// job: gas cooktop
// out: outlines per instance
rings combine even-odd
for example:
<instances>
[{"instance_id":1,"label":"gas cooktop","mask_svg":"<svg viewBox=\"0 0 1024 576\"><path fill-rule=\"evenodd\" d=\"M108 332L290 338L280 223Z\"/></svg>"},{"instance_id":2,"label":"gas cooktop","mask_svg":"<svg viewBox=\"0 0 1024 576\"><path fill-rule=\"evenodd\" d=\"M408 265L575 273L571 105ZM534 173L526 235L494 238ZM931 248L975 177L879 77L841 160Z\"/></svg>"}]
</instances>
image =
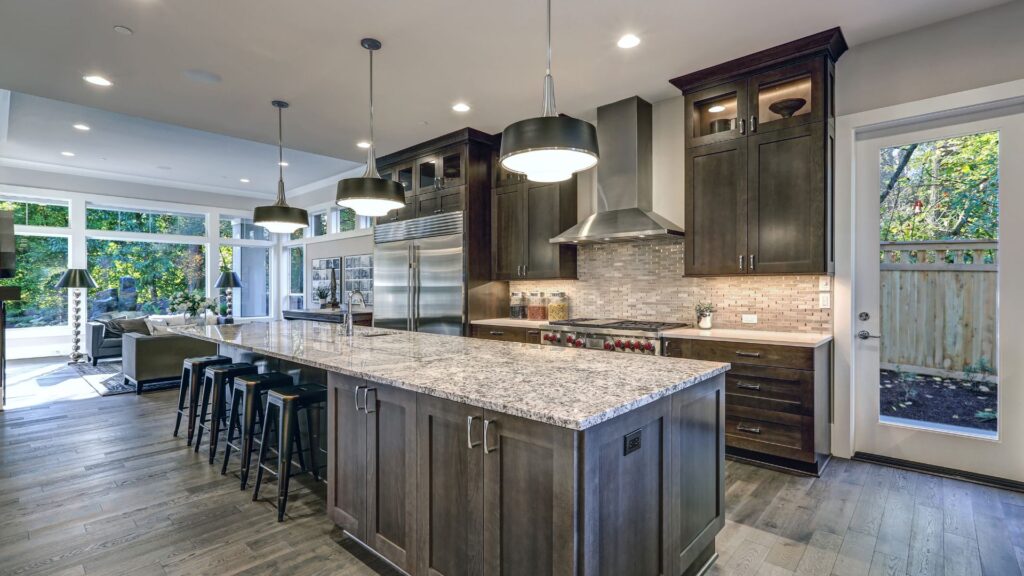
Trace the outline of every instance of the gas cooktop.
<instances>
[{"instance_id":1,"label":"gas cooktop","mask_svg":"<svg viewBox=\"0 0 1024 576\"><path fill-rule=\"evenodd\" d=\"M622 330L652 332L658 332L669 329L692 326L687 323L679 323L633 320L611 319L577 318L565 320L552 321L548 323L553 327L588 328L597 328L605 330Z\"/></svg>"}]
</instances>

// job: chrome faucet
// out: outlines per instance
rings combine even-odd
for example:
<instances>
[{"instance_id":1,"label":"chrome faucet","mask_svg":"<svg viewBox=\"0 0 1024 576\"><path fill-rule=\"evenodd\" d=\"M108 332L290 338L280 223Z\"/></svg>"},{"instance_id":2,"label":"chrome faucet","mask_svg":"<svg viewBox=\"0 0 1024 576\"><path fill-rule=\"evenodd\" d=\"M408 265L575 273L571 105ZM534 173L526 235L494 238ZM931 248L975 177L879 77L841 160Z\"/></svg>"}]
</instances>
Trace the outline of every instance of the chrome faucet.
<instances>
[{"instance_id":1,"label":"chrome faucet","mask_svg":"<svg viewBox=\"0 0 1024 576\"><path fill-rule=\"evenodd\" d=\"M352 336L354 331L353 310L353 300L357 295L360 306L365 306L365 298L363 293L359 289L354 289L349 294L346 319L345 332L346 336Z\"/></svg>"}]
</instances>

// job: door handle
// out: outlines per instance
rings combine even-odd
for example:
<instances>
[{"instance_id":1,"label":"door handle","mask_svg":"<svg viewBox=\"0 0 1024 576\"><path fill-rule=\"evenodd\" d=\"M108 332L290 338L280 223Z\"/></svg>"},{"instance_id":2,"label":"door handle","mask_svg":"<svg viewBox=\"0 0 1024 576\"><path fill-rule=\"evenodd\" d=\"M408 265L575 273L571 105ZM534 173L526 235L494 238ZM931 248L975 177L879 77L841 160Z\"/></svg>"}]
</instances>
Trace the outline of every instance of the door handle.
<instances>
[{"instance_id":1,"label":"door handle","mask_svg":"<svg viewBox=\"0 0 1024 576\"><path fill-rule=\"evenodd\" d=\"M480 440L475 442L472 439L472 435L473 421L479 417L470 415L472 416L467 416L466 430L467 434L467 445L468 449L473 449L481 444Z\"/></svg>"},{"instance_id":2,"label":"door handle","mask_svg":"<svg viewBox=\"0 0 1024 576\"><path fill-rule=\"evenodd\" d=\"M761 430L760 427L755 427L747 426L743 424L738 424L737 429L738 431L750 433L755 434L761 434Z\"/></svg>"},{"instance_id":3,"label":"door handle","mask_svg":"<svg viewBox=\"0 0 1024 576\"><path fill-rule=\"evenodd\" d=\"M492 424L496 425L496 421L484 419L484 423L482 435L483 447L484 454L488 454L497 450L497 445L493 448L489 447L487 442L488 438L488 432Z\"/></svg>"},{"instance_id":4,"label":"door handle","mask_svg":"<svg viewBox=\"0 0 1024 576\"><path fill-rule=\"evenodd\" d=\"M361 407L359 404L359 394L361 390L368 387L359 385L355 388L354 395L354 399L355 407L357 411L361 411L365 408L365 404ZM364 399L365 401L365 396Z\"/></svg>"},{"instance_id":5,"label":"door handle","mask_svg":"<svg viewBox=\"0 0 1024 576\"><path fill-rule=\"evenodd\" d=\"M755 255L750 253L749 258L749 267L750 271L754 271L755 269Z\"/></svg>"},{"instance_id":6,"label":"door handle","mask_svg":"<svg viewBox=\"0 0 1024 576\"><path fill-rule=\"evenodd\" d=\"M874 335L870 334L867 330L862 330L856 333L857 338L862 340L875 339L879 339L882 337L879 335Z\"/></svg>"},{"instance_id":7,"label":"door handle","mask_svg":"<svg viewBox=\"0 0 1024 576\"><path fill-rule=\"evenodd\" d=\"M745 256L743 255L739 255L739 271L744 271Z\"/></svg>"},{"instance_id":8,"label":"door handle","mask_svg":"<svg viewBox=\"0 0 1024 576\"><path fill-rule=\"evenodd\" d=\"M752 352L736 350L735 355L740 357L759 358L762 354L759 352Z\"/></svg>"},{"instance_id":9,"label":"door handle","mask_svg":"<svg viewBox=\"0 0 1024 576\"><path fill-rule=\"evenodd\" d=\"M377 388L368 388L364 391L363 402L363 409L364 413L368 414L376 412ZM373 408L371 411L368 396L370 392L374 392L374 399Z\"/></svg>"},{"instance_id":10,"label":"door handle","mask_svg":"<svg viewBox=\"0 0 1024 576\"><path fill-rule=\"evenodd\" d=\"M758 384L750 384L743 382L739 382L736 384L737 388L750 390L757 391L761 391L761 386Z\"/></svg>"},{"instance_id":11,"label":"door handle","mask_svg":"<svg viewBox=\"0 0 1024 576\"><path fill-rule=\"evenodd\" d=\"M750 129L751 133L752 133L756 132L758 123L757 125L758 120L756 115L752 115L750 118Z\"/></svg>"},{"instance_id":12,"label":"door handle","mask_svg":"<svg viewBox=\"0 0 1024 576\"><path fill-rule=\"evenodd\" d=\"M745 121L742 117L738 119L739 132L741 135L746 133L745 130Z\"/></svg>"}]
</instances>

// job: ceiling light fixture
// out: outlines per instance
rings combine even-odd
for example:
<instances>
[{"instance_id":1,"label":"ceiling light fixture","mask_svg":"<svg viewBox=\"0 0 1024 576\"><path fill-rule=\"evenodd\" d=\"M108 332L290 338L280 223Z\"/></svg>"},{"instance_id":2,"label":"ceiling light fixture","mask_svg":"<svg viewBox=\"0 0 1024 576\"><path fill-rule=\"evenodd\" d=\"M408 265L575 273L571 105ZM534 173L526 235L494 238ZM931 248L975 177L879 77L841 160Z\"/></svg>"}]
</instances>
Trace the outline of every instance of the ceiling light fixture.
<instances>
[{"instance_id":1,"label":"ceiling light fixture","mask_svg":"<svg viewBox=\"0 0 1024 576\"><path fill-rule=\"evenodd\" d=\"M338 182L336 196L336 205L352 209L359 216L382 216L394 209L400 208L405 205L404 188L398 181L381 179L377 169L374 148L373 75L373 53L381 48L381 41L371 38L363 38L359 44L369 52L369 115L370 137L367 149L367 162L364 174L360 177L343 179Z\"/></svg>"},{"instance_id":2,"label":"ceiling light fixture","mask_svg":"<svg viewBox=\"0 0 1024 576\"><path fill-rule=\"evenodd\" d=\"M113 30L119 34L126 36L131 36L135 32L130 28L126 26L120 25L113 26Z\"/></svg>"},{"instance_id":3,"label":"ceiling light fixture","mask_svg":"<svg viewBox=\"0 0 1024 576\"><path fill-rule=\"evenodd\" d=\"M73 128L80 131L90 131L91 129L92 128L88 125L83 123L75 123L74 125L73 123Z\"/></svg>"},{"instance_id":4,"label":"ceiling light fixture","mask_svg":"<svg viewBox=\"0 0 1024 576\"><path fill-rule=\"evenodd\" d=\"M624 34L617 42L617 46L624 49L634 48L640 44L640 38L633 34Z\"/></svg>"},{"instance_id":5,"label":"ceiling light fixture","mask_svg":"<svg viewBox=\"0 0 1024 576\"><path fill-rule=\"evenodd\" d=\"M246 178L241 178L238 180L242 183L250 183L250 179Z\"/></svg>"},{"instance_id":6,"label":"ceiling light fixture","mask_svg":"<svg viewBox=\"0 0 1024 576\"><path fill-rule=\"evenodd\" d=\"M713 113L717 113L724 112L726 108L722 105L714 105L708 108L708 112Z\"/></svg>"},{"instance_id":7,"label":"ceiling light fixture","mask_svg":"<svg viewBox=\"0 0 1024 576\"><path fill-rule=\"evenodd\" d=\"M471 110L471 107L467 104L463 102L458 102L452 106L452 110L456 112L467 112Z\"/></svg>"},{"instance_id":8,"label":"ceiling light fixture","mask_svg":"<svg viewBox=\"0 0 1024 576\"><path fill-rule=\"evenodd\" d=\"M253 222L264 227L270 232L288 234L308 226L308 212L303 209L289 206L286 201L285 188L283 177L283 145L282 110L290 106L287 102L275 100L271 104L278 109L278 121L279 177L276 202L272 205L255 207Z\"/></svg>"},{"instance_id":9,"label":"ceiling light fixture","mask_svg":"<svg viewBox=\"0 0 1024 576\"><path fill-rule=\"evenodd\" d=\"M290 164L286 161L282 161L278 162L278 165L282 167L288 167L289 165Z\"/></svg>"},{"instance_id":10,"label":"ceiling light fixture","mask_svg":"<svg viewBox=\"0 0 1024 576\"><path fill-rule=\"evenodd\" d=\"M362 149L366 149L370 148L371 144L367 141L361 141L357 143L357 147Z\"/></svg>"},{"instance_id":11,"label":"ceiling light fixture","mask_svg":"<svg viewBox=\"0 0 1024 576\"><path fill-rule=\"evenodd\" d=\"M97 86L106 87L112 86L112 82L106 78L102 76L98 75L87 75L83 76L83 80L89 83Z\"/></svg>"},{"instance_id":12,"label":"ceiling light fixture","mask_svg":"<svg viewBox=\"0 0 1024 576\"><path fill-rule=\"evenodd\" d=\"M547 67L544 79L543 116L519 121L508 126L503 130L499 156L502 166L509 171L525 174L529 180L539 182L556 182L570 179L574 173L591 168L597 164L599 157L596 128L586 121L557 114L556 110L553 78L551 72L551 0L547 0Z\"/></svg>"},{"instance_id":13,"label":"ceiling light fixture","mask_svg":"<svg viewBox=\"0 0 1024 576\"><path fill-rule=\"evenodd\" d=\"M66 151L62 151L61 154L62 156L69 157L74 157L75 155L75 153L74 152Z\"/></svg>"}]
</instances>

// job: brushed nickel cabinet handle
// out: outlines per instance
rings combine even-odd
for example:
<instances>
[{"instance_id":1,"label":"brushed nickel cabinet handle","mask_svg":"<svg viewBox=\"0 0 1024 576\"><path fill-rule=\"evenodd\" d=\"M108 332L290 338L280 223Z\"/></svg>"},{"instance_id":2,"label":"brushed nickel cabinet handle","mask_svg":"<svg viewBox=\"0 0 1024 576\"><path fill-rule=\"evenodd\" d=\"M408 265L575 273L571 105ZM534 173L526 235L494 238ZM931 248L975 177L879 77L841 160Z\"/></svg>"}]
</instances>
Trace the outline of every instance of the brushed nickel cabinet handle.
<instances>
[{"instance_id":1,"label":"brushed nickel cabinet handle","mask_svg":"<svg viewBox=\"0 0 1024 576\"><path fill-rule=\"evenodd\" d=\"M750 129L751 133L753 133L757 131L758 121L757 116L753 114L750 118Z\"/></svg>"},{"instance_id":2,"label":"brushed nickel cabinet handle","mask_svg":"<svg viewBox=\"0 0 1024 576\"><path fill-rule=\"evenodd\" d=\"M484 454L488 454L492 452L497 451L497 445L493 448L489 447L487 442L488 438L488 432L492 424L496 425L497 421L484 419L484 423L482 437Z\"/></svg>"},{"instance_id":3,"label":"brushed nickel cabinet handle","mask_svg":"<svg viewBox=\"0 0 1024 576\"><path fill-rule=\"evenodd\" d=\"M760 427L754 427L746 426L742 424L738 424L737 429L738 431L750 433L755 434L761 434L761 430Z\"/></svg>"},{"instance_id":4,"label":"brushed nickel cabinet handle","mask_svg":"<svg viewBox=\"0 0 1024 576\"><path fill-rule=\"evenodd\" d=\"M365 407L365 401L363 407L359 405L359 394L361 390L368 387L359 385L355 388L354 393L354 399L355 407L357 411L362 411ZM365 400L365 396L364 399Z\"/></svg>"},{"instance_id":5,"label":"brushed nickel cabinet handle","mask_svg":"<svg viewBox=\"0 0 1024 576\"><path fill-rule=\"evenodd\" d=\"M753 358L757 358L761 357L761 352L757 352L739 351L738 349L735 353L736 356Z\"/></svg>"},{"instance_id":6,"label":"brushed nickel cabinet handle","mask_svg":"<svg viewBox=\"0 0 1024 576\"><path fill-rule=\"evenodd\" d=\"M363 405L363 409L364 413L368 414L376 412L377 388L367 388L364 393L363 399L364 399ZM374 401L372 405L374 409L370 409L371 404L369 402L368 395L370 392L374 392Z\"/></svg>"},{"instance_id":7,"label":"brushed nickel cabinet handle","mask_svg":"<svg viewBox=\"0 0 1024 576\"><path fill-rule=\"evenodd\" d=\"M467 421L466 425L467 429L467 445L468 449L473 449L481 444L480 440L475 442L472 439L472 434L473 422L478 416L467 416Z\"/></svg>"},{"instance_id":8,"label":"brushed nickel cabinet handle","mask_svg":"<svg viewBox=\"0 0 1024 576\"><path fill-rule=\"evenodd\" d=\"M751 271L755 271L755 256L754 254L750 254L749 259L749 267Z\"/></svg>"},{"instance_id":9,"label":"brushed nickel cabinet handle","mask_svg":"<svg viewBox=\"0 0 1024 576\"><path fill-rule=\"evenodd\" d=\"M489 334L493 336L503 336L505 333L502 331L497 331L491 330L493 331L489 331Z\"/></svg>"},{"instance_id":10,"label":"brushed nickel cabinet handle","mask_svg":"<svg viewBox=\"0 0 1024 576\"><path fill-rule=\"evenodd\" d=\"M744 271L745 265L744 267L745 260L745 256L743 255L739 255L739 271Z\"/></svg>"},{"instance_id":11,"label":"brushed nickel cabinet handle","mask_svg":"<svg viewBox=\"0 0 1024 576\"><path fill-rule=\"evenodd\" d=\"M739 382L736 384L737 388L758 391L762 390L760 384L750 384L743 382Z\"/></svg>"},{"instance_id":12,"label":"brushed nickel cabinet handle","mask_svg":"<svg viewBox=\"0 0 1024 576\"><path fill-rule=\"evenodd\" d=\"M745 130L745 120L741 118L739 119L738 120L739 132L741 135L746 133Z\"/></svg>"},{"instance_id":13,"label":"brushed nickel cabinet handle","mask_svg":"<svg viewBox=\"0 0 1024 576\"><path fill-rule=\"evenodd\" d=\"M528 330L527 334L530 335L539 335L541 331L537 330Z\"/></svg>"}]
</instances>

